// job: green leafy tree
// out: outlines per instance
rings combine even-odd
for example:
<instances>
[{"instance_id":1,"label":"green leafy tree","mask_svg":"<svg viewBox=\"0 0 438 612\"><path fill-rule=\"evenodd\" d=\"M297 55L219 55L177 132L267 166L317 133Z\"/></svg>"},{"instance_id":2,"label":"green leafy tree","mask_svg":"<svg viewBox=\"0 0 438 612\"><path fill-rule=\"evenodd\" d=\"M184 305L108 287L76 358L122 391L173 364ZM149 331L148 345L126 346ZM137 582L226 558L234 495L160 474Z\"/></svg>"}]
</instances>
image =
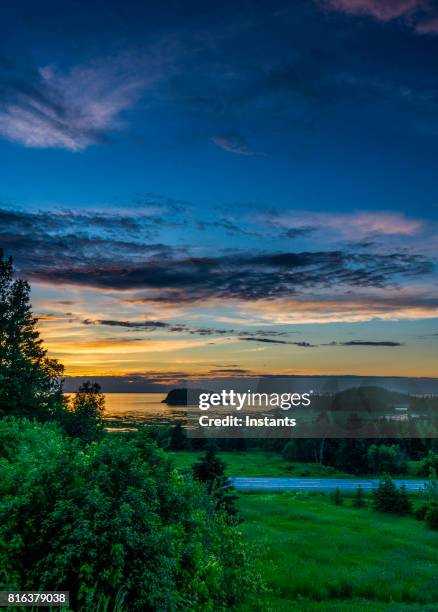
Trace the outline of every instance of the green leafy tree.
<instances>
[{"instance_id":1,"label":"green leafy tree","mask_svg":"<svg viewBox=\"0 0 438 612\"><path fill-rule=\"evenodd\" d=\"M226 468L226 464L218 457L214 446L209 445L206 450L204 457L192 466L193 474L196 479L205 484L208 491L216 499L216 507L223 510L230 516L234 516L238 513L235 504L237 497L233 492L234 490L225 472Z\"/></svg>"},{"instance_id":2,"label":"green leafy tree","mask_svg":"<svg viewBox=\"0 0 438 612\"><path fill-rule=\"evenodd\" d=\"M379 444L381 445L372 444L368 449L367 455L369 472L376 474L385 473L398 474L406 472L407 464L404 455L401 451L399 445L395 444L391 445Z\"/></svg>"},{"instance_id":3,"label":"green leafy tree","mask_svg":"<svg viewBox=\"0 0 438 612\"><path fill-rule=\"evenodd\" d=\"M42 423L8 417L0 421L0 448L2 477L0 481L0 590L69 590L72 610L90 612L99 598L108 601L107 610L115 610L115 601L122 599L126 610L137 612L148 610L210 612L237 608L251 593L260 590L260 581L252 570L239 531L225 520L224 513L215 511L215 501L200 484L174 470L171 460L144 434L128 439L121 436L105 436L95 444L84 445L65 435L56 423Z\"/></svg>"},{"instance_id":4,"label":"green leafy tree","mask_svg":"<svg viewBox=\"0 0 438 612\"><path fill-rule=\"evenodd\" d=\"M361 485L359 485L356 490L355 495L353 499L353 507L358 508L362 508L366 507L366 502L363 489Z\"/></svg>"},{"instance_id":5,"label":"green leafy tree","mask_svg":"<svg viewBox=\"0 0 438 612\"><path fill-rule=\"evenodd\" d=\"M0 248L0 415L21 415L33 418L46 419L53 417L63 408L62 383L63 366L53 359L48 358L36 328L37 320L31 313L30 286L26 281L13 278L12 258L5 258Z\"/></svg>"},{"instance_id":6,"label":"green leafy tree","mask_svg":"<svg viewBox=\"0 0 438 612\"><path fill-rule=\"evenodd\" d=\"M65 418L65 429L69 435L80 438L86 442L90 442L98 439L102 433L103 429L103 416L105 408L105 397L101 390L100 385L96 383L84 382L79 388L72 400Z\"/></svg>"}]
</instances>

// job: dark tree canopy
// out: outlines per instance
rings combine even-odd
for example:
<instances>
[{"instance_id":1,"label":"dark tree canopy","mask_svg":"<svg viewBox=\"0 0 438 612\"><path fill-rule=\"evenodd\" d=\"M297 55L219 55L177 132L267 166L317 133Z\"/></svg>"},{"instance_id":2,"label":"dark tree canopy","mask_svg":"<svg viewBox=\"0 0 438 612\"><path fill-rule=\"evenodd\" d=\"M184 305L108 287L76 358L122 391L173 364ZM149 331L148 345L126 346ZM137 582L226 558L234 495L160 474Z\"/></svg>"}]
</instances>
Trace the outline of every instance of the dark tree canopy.
<instances>
[{"instance_id":1,"label":"dark tree canopy","mask_svg":"<svg viewBox=\"0 0 438 612\"><path fill-rule=\"evenodd\" d=\"M37 320L31 313L30 286L26 281L13 278L12 258L5 258L0 248L0 415L18 415L47 420L62 408L62 381L63 367L58 361L48 358L36 328Z\"/></svg>"}]
</instances>

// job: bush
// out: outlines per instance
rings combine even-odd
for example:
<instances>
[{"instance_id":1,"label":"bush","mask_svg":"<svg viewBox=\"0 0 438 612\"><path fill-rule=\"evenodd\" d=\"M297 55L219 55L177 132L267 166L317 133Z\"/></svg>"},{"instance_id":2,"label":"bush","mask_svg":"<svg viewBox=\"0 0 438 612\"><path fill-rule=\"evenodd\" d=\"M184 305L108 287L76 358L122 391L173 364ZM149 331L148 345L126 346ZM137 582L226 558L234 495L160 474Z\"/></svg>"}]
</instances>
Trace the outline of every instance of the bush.
<instances>
[{"instance_id":1,"label":"bush","mask_svg":"<svg viewBox=\"0 0 438 612\"><path fill-rule=\"evenodd\" d=\"M366 502L363 490L363 488L359 485L357 488L355 495L353 499L353 507L357 508L361 508L366 507Z\"/></svg>"},{"instance_id":2,"label":"bush","mask_svg":"<svg viewBox=\"0 0 438 612\"><path fill-rule=\"evenodd\" d=\"M334 492L332 496L333 503L336 505L341 506L343 505L343 498L340 489L337 487Z\"/></svg>"},{"instance_id":3,"label":"bush","mask_svg":"<svg viewBox=\"0 0 438 612\"><path fill-rule=\"evenodd\" d=\"M0 589L5 590L70 590L73 610L91 610L96 597L106 599L110 610L122 596L127 610L175 610L180 609L210 611L232 608L257 586L257 580L249 570L247 556L236 528L227 523L222 512L215 512L213 501L202 486L177 472L161 450L145 435L141 434L128 440L118 436L104 436L102 440L89 445L67 437L56 425L31 422L24 419L4 418L0 423Z\"/></svg>"},{"instance_id":4,"label":"bush","mask_svg":"<svg viewBox=\"0 0 438 612\"><path fill-rule=\"evenodd\" d=\"M436 474L438 471L438 455L433 452L434 451L429 451L428 455L421 461L418 472L419 476L428 476L433 470Z\"/></svg>"},{"instance_id":5,"label":"bush","mask_svg":"<svg viewBox=\"0 0 438 612\"><path fill-rule=\"evenodd\" d=\"M429 504L422 503L421 505L417 507L414 513L415 518L418 520L425 520L427 512L429 508Z\"/></svg>"},{"instance_id":6,"label":"bush","mask_svg":"<svg viewBox=\"0 0 438 612\"><path fill-rule=\"evenodd\" d=\"M381 512L404 515L409 513L412 511L411 504L404 486L402 486L399 491L389 476L385 476L380 482L377 489L373 493L373 508Z\"/></svg>"},{"instance_id":7,"label":"bush","mask_svg":"<svg viewBox=\"0 0 438 612\"><path fill-rule=\"evenodd\" d=\"M434 530L438 530L438 502L434 501L436 502L431 502L429 506L425 515L425 519L427 524L430 529Z\"/></svg>"}]
</instances>

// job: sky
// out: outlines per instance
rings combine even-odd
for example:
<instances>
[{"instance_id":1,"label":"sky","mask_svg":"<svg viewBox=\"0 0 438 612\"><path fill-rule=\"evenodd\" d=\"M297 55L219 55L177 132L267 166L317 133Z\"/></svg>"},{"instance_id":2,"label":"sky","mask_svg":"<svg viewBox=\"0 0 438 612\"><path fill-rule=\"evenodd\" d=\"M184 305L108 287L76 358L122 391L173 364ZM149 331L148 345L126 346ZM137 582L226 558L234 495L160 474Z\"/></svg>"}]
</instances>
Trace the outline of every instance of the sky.
<instances>
[{"instance_id":1,"label":"sky","mask_svg":"<svg viewBox=\"0 0 438 612\"><path fill-rule=\"evenodd\" d=\"M438 173L436 169L438 146L438 3L434 0L312 0L241 2L39 1L19 0L0 6L0 246L14 258L17 274L31 282L33 307L46 348L65 365L67 376L104 376L122 382L142 380L154 385L194 377L273 374L346 374L402 376L437 376L438 314Z\"/></svg>"}]
</instances>

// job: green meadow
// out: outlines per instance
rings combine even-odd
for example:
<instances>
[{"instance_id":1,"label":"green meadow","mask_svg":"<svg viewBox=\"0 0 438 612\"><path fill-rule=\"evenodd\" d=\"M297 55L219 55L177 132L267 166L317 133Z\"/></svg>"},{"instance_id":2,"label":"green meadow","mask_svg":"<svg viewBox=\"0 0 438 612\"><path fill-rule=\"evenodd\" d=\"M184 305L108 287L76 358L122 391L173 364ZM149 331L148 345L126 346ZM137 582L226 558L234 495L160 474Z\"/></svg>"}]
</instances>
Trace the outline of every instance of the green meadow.
<instances>
[{"instance_id":1,"label":"green meadow","mask_svg":"<svg viewBox=\"0 0 438 612\"><path fill-rule=\"evenodd\" d=\"M343 506L335 506L328 495L300 492L266 493L243 493L239 497L239 506L243 520L240 527L247 542L255 547L258 553L258 567L268 591L260 595L260 609L274 612L286 610L307 611L319 610L341 612L418 610L423 612L438 610L438 605L432 603L438 601L438 533L429 531L424 523L413 518L384 515L367 508L355 509L351 507L351 499L346 499Z\"/></svg>"},{"instance_id":2,"label":"green meadow","mask_svg":"<svg viewBox=\"0 0 438 612\"><path fill-rule=\"evenodd\" d=\"M266 477L340 477L347 478L352 476L329 466L325 466L315 463L289 462L285 460L276 452L257 451L226 451L216 453L226 464L227 474L231 476ZM180 469L190 469L192 465L204 455L204 451L178 451L169 453L173 458L175 465Z\"/></svg>"},{"instance_id":3,"label":"green meadow","mask_svg":"<svg viewBox=\"0 0 438 612\"><path fill-rule=\"evenodd\" d=\"M253 450L249 451L225 451L216 453L226 464L228 476L267 477L323 477L354 478L355 476L338 470L330 466L325 466L318 463L294 462L286 461L279 453L260 450ZM181 451L168 452L172 457L176 466L180 469L190 469L193 464L203 456L204 451L181 450ZM405 479L418 478L417 470L419 461L408 461L408 473L396 477ZM376 478L374 473L371 477Z\"/></svg>"},{"instance_id":4,"label":"green meadow","mask_svg":"<svg viewBox=\"0 0 438 612\"><path fill-rule=\"evenodd\" d=\"M239 527L250 550L254 550L258 573L262 576L266 589L260 593L259 609L267 612L298 611L357 612L402 611L427 612L438 611L438 552L438 533L428 529L424 522L411 517L382 514L371 509L369 497L366 508L358 509L352 507L353 496L344 496L342 506L335 505L329 494L302 491L248 492L238 494L238 505L242 521ZM232 452L217 453L227 465L227 474L235 476L307 476L311 477L350 476L332 468L310 463L288 463L278 453L258 451ZM188 469L204 453L193 451L179 451L171 453L178 469ZM410 462L408 477L415 474L417 462ZM242 611L249 612L252 608L243 607Z\"/></svg>"}]
</instances>

